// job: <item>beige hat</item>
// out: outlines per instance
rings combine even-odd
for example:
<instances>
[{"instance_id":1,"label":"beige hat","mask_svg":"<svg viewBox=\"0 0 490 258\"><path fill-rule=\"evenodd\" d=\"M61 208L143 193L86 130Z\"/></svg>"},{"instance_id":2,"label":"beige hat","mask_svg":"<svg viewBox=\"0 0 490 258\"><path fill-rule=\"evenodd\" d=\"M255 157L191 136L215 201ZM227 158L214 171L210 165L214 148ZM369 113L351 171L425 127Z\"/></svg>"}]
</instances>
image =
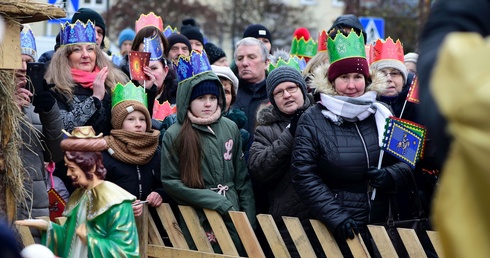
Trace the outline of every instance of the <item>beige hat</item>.
<instances>
[{"instance_id":1,"label":"beige hat","mask_svg":"<svg viewBox=\"0 0 490 258\"><path fill-rule=\"evenodd\" d=\"M233 89L236 97L239 82L238 79L231 69L229 67L221 66L211 65L213 72L219 77L223 77L231 81L233 85Z\"/></svg>"},{"instance_id":2,"label":"beige hat","mask_svg":"<svg viewBox=\"0 0 490 258\"><path fill-rule=\"evenodd\" d=\"M406 62L410 62L417 63L418 55L419 54L412 52L407 53L404 57L404 61Z\"/></svg>"}]
</instances>

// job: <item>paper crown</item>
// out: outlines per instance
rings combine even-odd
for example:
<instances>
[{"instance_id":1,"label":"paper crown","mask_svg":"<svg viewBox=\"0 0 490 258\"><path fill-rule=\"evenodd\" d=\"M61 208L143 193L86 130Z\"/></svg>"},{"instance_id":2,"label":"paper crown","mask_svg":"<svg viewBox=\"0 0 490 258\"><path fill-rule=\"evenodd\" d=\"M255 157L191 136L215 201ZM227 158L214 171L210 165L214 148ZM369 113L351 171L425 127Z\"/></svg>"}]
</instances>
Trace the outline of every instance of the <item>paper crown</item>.
<instances>
[{"instance_id":1,"label":"paper crown","mask_svg":"<svg viewBox=\"0 0 490 258\"><path fill-rule=\"evenodd\" d=\"M153 118L157 120L162 121L168 116L176 113L177 111L177 106L171 104L167 101L161 104L155 99L154 105L153 106L153 110L152 115L153 113Z\"/></svg>"},{"instance_id":2,"label":"paper crown","mask_svg":"<svg viewBox=\"0 0 490 258\"><path fill-rule=\"evenodd\" d=\"M173 65L177 75L179 83L192 78L197 75L205 72L212 71L212 69L205 51L200 52L192 50L190 56L186 56L182 55L179 56L178 60L173 60Z\"/></svg>"},{"instance_id":3,"label":"paper crown","mask_svg":"<svg viewBox=\"0 0 490 258\"><path fill-rule=\"evenodd\" d=\"M402 43L397 39L396 44L390 36L385 40L377 39L375 43L371 48L371 59L372 57L371 64L381 60L397 60L404 64L404 53Z\"/></svg>"},{"instance_id":4,"label":"paper crown","mask_svg":"<svg viewBox=\"0 0 490 258\"><path fill-rule=\"evenodd\" d=\"M21 53L24 54L31 56L35 61L37 59L37 55L35 38L31 29L28 25L24 25L24 27L20 34L20 39Z\"/></svg>"},{"instance_id":5,"label":"paper crown","mask_svg":"<svg viewBox=\"0 0 490 258\"><path fill-rule=\"evenodd\" d=\"M133 82L129 81L126 85L122 85L121 83L117 83L116 87L112 90L112 108L114 107L121 102L127 100L132 100L137 101L148 107L148 104L147 95L144 88L140 86L136 86Z\"/></svg>"},{"instance_id":6,"label":"paper crown","mask_svg":"<svg viewBox=\"0 0 490 258\"><path fill-rule=\"evenodd\" d=\"M60 45L65 45L85 43L96 43L96 35L95 26L93 22L89 20L86 24L78 20L74 23L67 22L61 25L60 38Z\"/></svg>"},{"instance_id":7,"label":"paper crown","mask_svg":"<svg viewBox=\"0 0 490 258\"><path fill-rule=\"evenodd\" d=\"M148 38L144 38L144 52L149 52L150 54L150 61L156 61L161 60L163 56L162 45L160 39L160 38L157 34L153 36Z\"/></svg>"},{"instance_id":8,"label":"paper crown","mask_svg":"<svg viewBox=\"0 0 490 258\"><path fill-rule=\"evenodd\" d=\"M275 69L281 66L289 66L299 71L300 72L305 68L307 63L305 59L302 57L294 56L290 56L288 60L287 58L286 60L281 57L279 57L275 63L270 62L269 66L268 67L268 71L269 73L273 71Z\"/></svg>"},{"instance_id":9,"label":"paper crown","mask_svg":"<svg viewBox=\"0 0 490 258\"><path fill-rule=\"evenodd\" d=\"M292 41L292 43L290 53L297 56L302 57L312 57L316 54L318 46L317 42L311 38L310 37L307 41L303 36L299 39L295 37L294 37Z\"/></svg>"},{"instance_id":10,"label":"paper crown","mask_svg":"<svg viewBox=\"0 0 490 258\"><path fill-rule=\"evenodd\" d=\"M326 31L327 30L323 30L319 33L318 40L318 45L317 52L326 52L327 50L327 43L328 35Z\"/></svg>"},{"instance_id":11,"label":"paper crown","mask_svg":"<svg viewBox=\"0 0 490 258\"><path fill-rule=\"evenodd\" d=\"M163 22L161 17L156 15L152 12L148 13L150 14L141 14L139 18L135 23L135 29L136 33L143 28L149 26L153 26L157 28L161 31L163 31Z\"/></svg>"},{"instance_id":12,"label":"paper crown","mask_svg":"<svg viewBox=\"0 0 490 258\"><path fill-rule=\"evenodd\" d=\"M366 45L365 44L366 59L369 65L373 64L372 63L372 54L373 50L372 52L373 46L370 44Z\"/></svg>"},{"instance_id":13,"label":"paper crown","mask_svg":"<svg viewBox=\"0 0 490 258\"><path fill-rule=\"evenodd\" d=\"M173 28L169 25L167 25L163 31L163 33L165 37L166 38L167 38L174 33L179 33L178 29L177 28Z\"/></svg>"},{"instance_id":14,"label":"paper crown","mask_svg":"<svg viewBox=\"0 0 490 258\"><path fill-rule=\"evenodd\" d=\"M340 60L348 58L359 57L366 58L366 54L365 50L363 34L359 35L353 30L346 36L342 32L337 33L334 39L328 36L327 43L327 47L329 55L330 65Z\"/></svg>"}]
</instances>

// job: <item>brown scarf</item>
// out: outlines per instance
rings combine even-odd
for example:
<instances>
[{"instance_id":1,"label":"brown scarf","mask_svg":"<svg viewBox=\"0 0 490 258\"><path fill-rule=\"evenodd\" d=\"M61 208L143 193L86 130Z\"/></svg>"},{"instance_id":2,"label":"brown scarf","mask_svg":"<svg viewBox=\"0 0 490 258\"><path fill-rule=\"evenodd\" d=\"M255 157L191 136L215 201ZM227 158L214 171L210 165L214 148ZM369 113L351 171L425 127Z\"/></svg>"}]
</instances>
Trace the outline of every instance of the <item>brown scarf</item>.
<instances>
[{"instance_id":1,"label":"brown scarf","mask_svg":"<svg viewBox=\"0 0 490 258\"><path fill-rule=\"evenodd\" d=\"M121 129L113 129L109 136L103 137L106 139L108 147L108 152L116 159L125 163L137 165L143 165L148 163L152 158L158 146L158 140L160 132L156 130L152 130L149 132L142 133L132 132Z\"/></svg>"}]
</instances>

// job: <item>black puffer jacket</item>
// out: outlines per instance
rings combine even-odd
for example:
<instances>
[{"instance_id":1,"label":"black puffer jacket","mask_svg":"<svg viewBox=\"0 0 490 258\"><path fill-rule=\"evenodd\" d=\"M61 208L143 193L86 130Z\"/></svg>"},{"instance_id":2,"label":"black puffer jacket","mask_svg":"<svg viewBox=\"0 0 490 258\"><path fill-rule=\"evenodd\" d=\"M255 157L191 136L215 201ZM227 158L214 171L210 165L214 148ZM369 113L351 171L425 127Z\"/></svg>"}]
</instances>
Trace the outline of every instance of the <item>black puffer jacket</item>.
<instances>
[{"instance_id":1,"label":"black puffer jacket","mask_svg":"<svg viewBox=\"0 0 490 258\"><path fill-rule=\"evenodd\" d=\"M325 109L321 104L316 104L302 115L298 124L292 155L292 176L293 184L300 197L309 206L309 210L315 218L321 221L333 232L339 224L349 217L353 218L362 229L367 223L384 221L388 213L388 202L389 194L378 188L375 200L371 202L368 192L368 181L366 175L369 166L377 166L380 153L376 123L373 115L361 121L353 122L345 122L339 126L324 117L321 111ZM393 160L389 155L385 155L383 165L388 171L396 182L395 189L406 186L412 170L407 164Z\"/></svg>"}]
</instances>

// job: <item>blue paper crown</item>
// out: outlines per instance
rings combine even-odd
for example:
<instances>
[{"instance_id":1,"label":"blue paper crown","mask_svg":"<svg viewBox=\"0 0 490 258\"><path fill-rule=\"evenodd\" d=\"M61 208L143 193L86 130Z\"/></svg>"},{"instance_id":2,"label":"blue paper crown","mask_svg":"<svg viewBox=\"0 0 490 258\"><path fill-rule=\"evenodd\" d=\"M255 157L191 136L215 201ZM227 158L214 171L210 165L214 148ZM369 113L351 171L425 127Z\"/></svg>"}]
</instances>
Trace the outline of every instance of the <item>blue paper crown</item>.
<instances>
[{"instance_id":1,"label":"blue paper crown","mask_svg":"<svg viewBox=\"0 0 490 258\"><path fill-rule=\"evenodd\" d=\"M153 61L157 61L162 59L163 55L162 47L160 39L160 38L157 34L152 37L146 38L144 38L144 52L149 52L150 54L150 60Z\"/></svg>"},{"instance_id":2,"label":"blue paper crown","mask_svg":"<svg viewBox=\"0 0 490 258\"><path fill-rule=\"evenodd\" d=\"M89 20L86 24L78 20L74 23L67 22L61 25L60 38L60 45L66 45L86 43L96 43L96 33L95 26L93 22Z\"/></svg>"},{"instance_id":3,"label":"blue paper crown","mask_svg":"<svg viewBox=\"0 0 490 258\"><path fill-rule=\"evenodd\" d=\"M212 69L205 51L202 51L202 53L192 50L190 56L179 55L178 60L173 60L173 65L178 77L179 83L192 78L197 75L206 72L212 71Z\"/></svg>"},{"instance_id":4,"label":"blue paper crown","mask_svg":"<svg viewBox=\"0 0 490 258\"><path fill-rule=\"evenodd\" d=\"M24 25L24 27L20 34L20 39L21 53L24 54L31 56L35 61L37 58L37 52L35 38L32 31L28 25Z\"/></svg>"},{"instance_id":5,"label":"blue paper crown","mask_svg":"<svg viewBox=\"0 0 490 258\"><path fill-rule=\"evenodd\" d=\"M165 37L166 38L167 38L174 33L179 33L177 29L178 28L173 28L169 25L167 25L163 31L163 33Z\"/></svg>"}]
</instances>

